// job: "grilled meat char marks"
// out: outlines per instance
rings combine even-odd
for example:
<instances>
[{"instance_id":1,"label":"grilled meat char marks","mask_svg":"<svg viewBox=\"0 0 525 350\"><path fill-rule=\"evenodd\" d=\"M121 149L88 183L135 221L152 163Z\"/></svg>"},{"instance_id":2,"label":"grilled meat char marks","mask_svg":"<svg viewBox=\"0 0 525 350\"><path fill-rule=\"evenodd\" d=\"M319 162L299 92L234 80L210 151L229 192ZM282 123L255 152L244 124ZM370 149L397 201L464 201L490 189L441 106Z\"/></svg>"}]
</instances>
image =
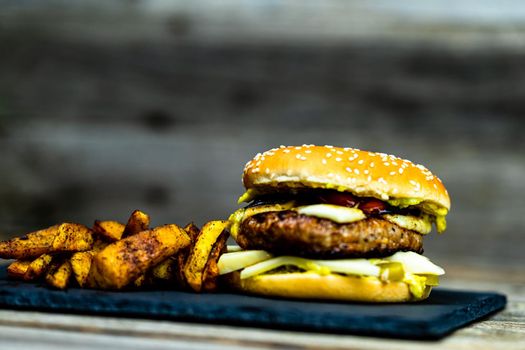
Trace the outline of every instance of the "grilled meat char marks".
<instances>
[{"instance_id":1,"label":"grilled meat char marks","mask_svg":"<svg viewBox=\"0 0 525 350\"><path fill-rule=\"evenodd\" d=\"M263 249L277 255L291 255L315 258L342 259L340 258L379 257L387 256L399 251L413 251L419 253L423 252L422 236L414 231L408 230L378 217L372 217L352 223L340 224L330 220L304 215L290 210L261 213L248 218L242 223L237 238L237 243L244 249Z\"/></svg>"}]
</instances>

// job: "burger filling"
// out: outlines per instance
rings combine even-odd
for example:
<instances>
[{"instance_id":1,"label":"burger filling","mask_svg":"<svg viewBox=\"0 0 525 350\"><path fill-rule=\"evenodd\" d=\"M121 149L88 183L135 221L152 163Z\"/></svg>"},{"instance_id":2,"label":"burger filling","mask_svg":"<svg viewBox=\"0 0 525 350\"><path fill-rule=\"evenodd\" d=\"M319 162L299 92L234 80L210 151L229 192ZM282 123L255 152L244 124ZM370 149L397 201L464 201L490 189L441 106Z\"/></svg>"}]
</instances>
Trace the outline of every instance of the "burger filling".
<instances>
[{"instance_id":1,"label":"burger filling","mask_svg":"<svg viewBox=\"0 0 525 350\"><path fill-rule=\"evenodd\" d=\"M438 282L438 276L443 275L445 271L425 257L413 252L398 252L388 257L367 259L343 259L331 260L309 259L292 256L279 256L275 257L263 250L230 251L222 255L218 263L220 274L224 274L240 270L240 278L244 279L266 274L287 272L288 273L299 272L316 273L322 275L336 274L352 276L363 278L375 278L385 282L391 281L396 282L401 281L407 283L411 292L418 299L424 294L426 286L436 286Z\"/></svg>"},{"instance_id":2,"label":"burger filling","mask_svg":"<svg viewBox=\"0 0 525 350\"><path fill-rule=\"evenodd\" d=\"M445 274L443 270L421 255L423 251L422 236L430 232L434 222L439 232L445 229L444 213L415 199L402 199L383 201L368 197L358 197L351 194L330 190L307 189L298 191L255 196L250 190L239 200L252 200L248 206L238 210L230 216L231 234L243 251L225 253L219 260L220 274L239 271L241 279L256 277L263 274L290 272L351 275L363 278L375 278L384 281L402 281L408 284L411 292L416 297L421 297L427 286L437 285L439 275Z\"/></svg>"}]
</instances>

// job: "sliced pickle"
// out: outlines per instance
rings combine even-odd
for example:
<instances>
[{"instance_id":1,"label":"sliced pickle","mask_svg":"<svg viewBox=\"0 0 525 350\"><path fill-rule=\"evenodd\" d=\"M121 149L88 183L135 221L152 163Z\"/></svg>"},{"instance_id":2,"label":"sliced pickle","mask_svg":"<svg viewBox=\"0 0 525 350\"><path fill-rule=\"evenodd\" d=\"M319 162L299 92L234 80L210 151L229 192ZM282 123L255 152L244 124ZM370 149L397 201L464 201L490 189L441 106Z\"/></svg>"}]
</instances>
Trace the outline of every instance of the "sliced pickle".
<instances>
[{"instance_id":1,"label":"sliced pickle","mask_svg":"<svg viewBox=\"0 0 525 350\"><path fill-rule=\"evenodd\" d=\"M295 203L294 201L290 201L285 203L279 204L263 205L246 208L239 209L229 216L229 220L231 225L230 230L231 235L235 239L237 236L239 228L242 222L248 218L257 214L273 211L281 211L290 209L294 207Z\"/></svg>"},{"instance_id":2,"label":"sliced pickle","mask_svg":"<svg viewBox=\"0 0 525 350\"><path fill-rule=\"evenodd\" d=\"M438 286L439 284L439 277L435 275L424 275L425 278L426 276L426 282L425 280L426 285L431 286Z\"/></svg>"},{"instance_id":3,"label":"sliced pickle","mask_svg":"<svg viewBox=\"0 0 525 350\"><path fill-rule=\"evenodd\" d=\"M381 271L380 275L382 280L385 281L401 281L404 279L405 275L405 271L403 267L403 264L398 262L391 262L389 263L382 263L378 265L381 269Z\"/></svg>"}]
</instances>

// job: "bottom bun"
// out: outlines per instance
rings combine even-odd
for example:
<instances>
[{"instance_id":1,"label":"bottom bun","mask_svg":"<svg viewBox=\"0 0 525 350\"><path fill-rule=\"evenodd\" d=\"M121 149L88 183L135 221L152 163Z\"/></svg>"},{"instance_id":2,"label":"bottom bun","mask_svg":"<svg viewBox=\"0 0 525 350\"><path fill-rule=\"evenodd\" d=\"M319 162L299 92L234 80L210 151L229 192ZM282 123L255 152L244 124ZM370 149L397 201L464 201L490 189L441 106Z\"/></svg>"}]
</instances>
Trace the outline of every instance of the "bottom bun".
<instances>
[{"instance_id":1,"label":"bottom bun","mask_svg":"<svg viewBox=\"0 0 525 350\"><path fill-rule=\"evenodd\" d=\"M365 302L403 302L424 300L430 295L431 287L427 286L421 298L416 298L410 293L409 286L403 282L384 282L374 277L345 276L332 274L324 275L308 272L265 274L242 280L237 272L229 274L227 281L231 287L246 293L278 297L305 299L314 299L337 300Z\"/></svg>"}]
</instances>

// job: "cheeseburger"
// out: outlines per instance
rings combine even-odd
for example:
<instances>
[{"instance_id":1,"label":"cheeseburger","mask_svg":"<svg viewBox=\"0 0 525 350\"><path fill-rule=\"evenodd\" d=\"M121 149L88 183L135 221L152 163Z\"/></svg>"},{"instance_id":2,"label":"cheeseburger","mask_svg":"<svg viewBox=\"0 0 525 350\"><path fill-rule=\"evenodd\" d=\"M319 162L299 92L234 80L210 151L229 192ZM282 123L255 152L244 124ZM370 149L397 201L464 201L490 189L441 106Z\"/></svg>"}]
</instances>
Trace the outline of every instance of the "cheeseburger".
<instances>
[{"instance_id":1,"label":"cheeseburger","mask_svg":"<svg viewBox=\"0 0 525 350\"><path fill-rule=\"evenodd\" d=\"M228 276L227 280L233 287L249 293L294 298L327 299L370 302L399 302L424 300L438 283L438 278L445 271L423 256L423 237L435 227L439 233L446 229L445 217L450 209L450 199L443 183L425 167L391 155L330 146L302 145L272 149L256 156L244 167L243 180L246 191L238 200L249 204L230 215L231 233L239 247L231 247L220 259L218 264L220 273Z\"/></svg>"}]
</instances>

